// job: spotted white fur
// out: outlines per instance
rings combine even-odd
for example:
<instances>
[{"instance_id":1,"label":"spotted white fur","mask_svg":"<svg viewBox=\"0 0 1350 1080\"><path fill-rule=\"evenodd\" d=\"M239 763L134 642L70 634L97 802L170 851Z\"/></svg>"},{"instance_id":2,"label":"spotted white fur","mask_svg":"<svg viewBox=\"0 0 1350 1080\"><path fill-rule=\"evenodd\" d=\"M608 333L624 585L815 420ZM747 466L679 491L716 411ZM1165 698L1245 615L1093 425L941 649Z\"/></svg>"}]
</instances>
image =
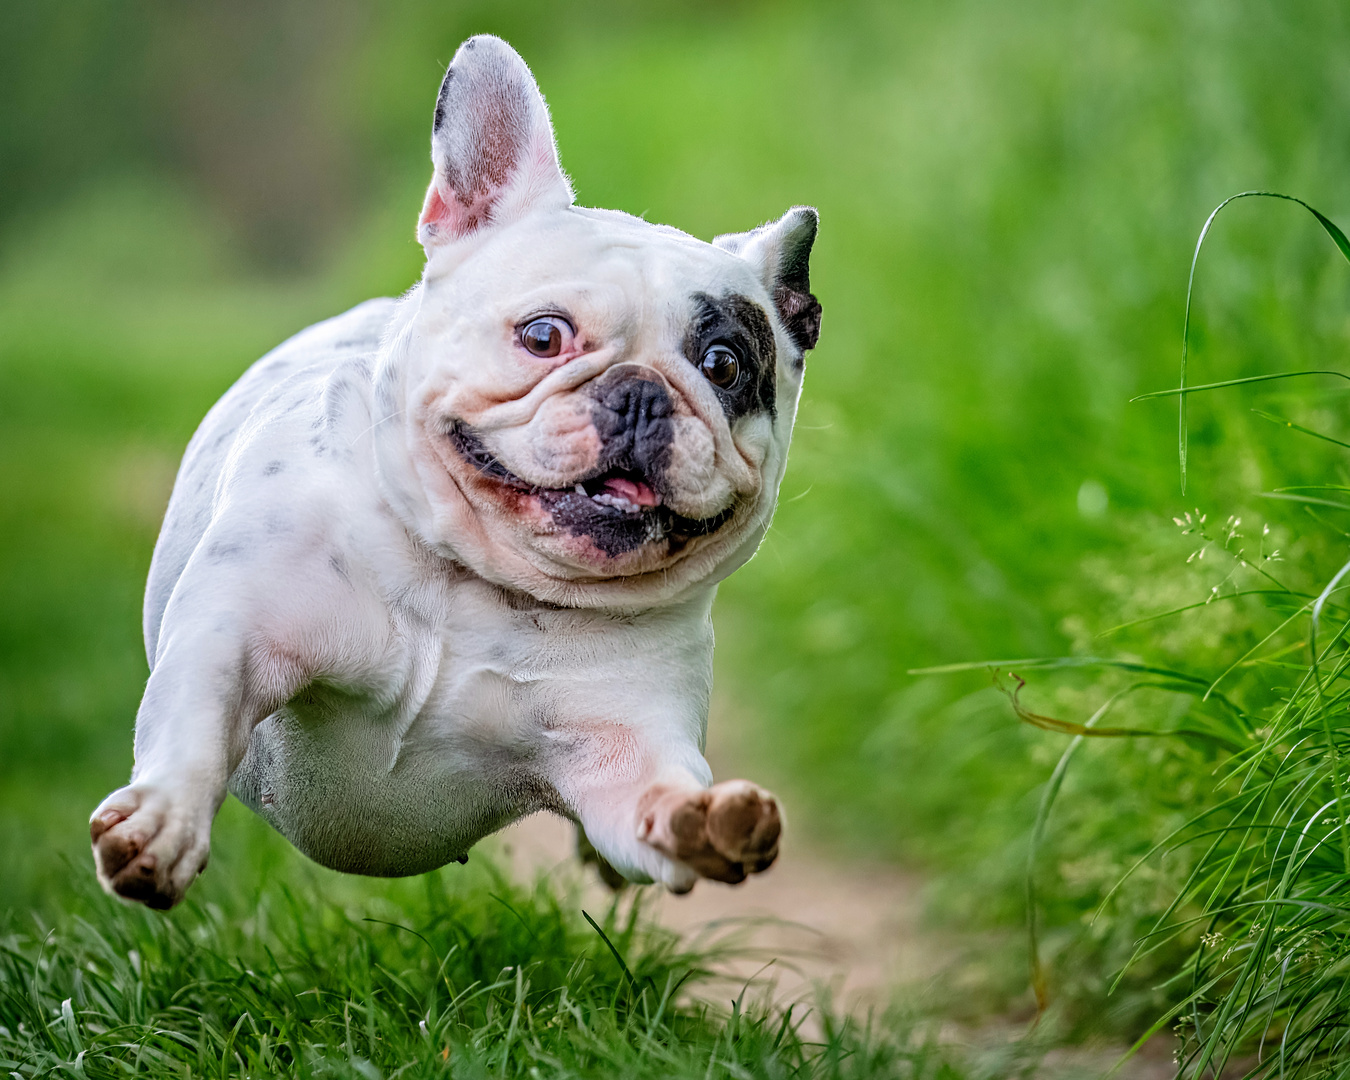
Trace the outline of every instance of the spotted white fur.
<instances>
[{"instance_id":1,"label":"spotted white fur","mask_svg":"<svg viewBox=\"0 0 1350 1080\"><path fill-rule=\"evenodd\" d=\"M803 339L787 320L805 301L783 306L785 260L802 280L816 215L800 207L770 226L713 244L618 213L577 208L558 163L546 108L524 63L502 41L480 36L460 48L438 102L431 183L418 232L428 256L423 281L401 300L373 300L299 334L256 363L207 415L184 457L150 571L144 627L151 673L137 720L132 781L103 801L91 821L101 881L119 894L165 908L178 900L206 863L211 822L229 789L316 861L341 870L386 876L422 872L463 856L475 841L527 813L545 808L578 820L600 855L627 878L685 889L706 869L674 840L660 809L713 783L702 753L711 682L715 584L751 557L769 523L783 469L800 386ZM689 520L731 515L712 535L611 553L561 526L531 489L572 491L600 452L588 408L596 381L634 373L658 384L673 404L663 502ZM696 294L732 294L762 306L772 327L774 406L729 419L721 399L681 350ZM555 364L524 353L512 330L540 310L565 310L576 325L577 350ZM447 443L447 430L462 421L520 483L503 488ZM621 515L643 510L624 494L599 494L594 501Z\"/></svg>"}]
</instances>

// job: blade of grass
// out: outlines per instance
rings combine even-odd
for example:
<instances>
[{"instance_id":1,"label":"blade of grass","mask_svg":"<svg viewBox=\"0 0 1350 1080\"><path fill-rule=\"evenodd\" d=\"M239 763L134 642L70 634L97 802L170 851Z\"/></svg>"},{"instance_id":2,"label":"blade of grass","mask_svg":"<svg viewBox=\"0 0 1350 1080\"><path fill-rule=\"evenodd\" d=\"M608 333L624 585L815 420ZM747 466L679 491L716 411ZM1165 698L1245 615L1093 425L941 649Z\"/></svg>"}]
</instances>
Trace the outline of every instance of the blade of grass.
<instances>
[{"instance_id":1,"label":"blade of grass","mask_svg":"<svg viewBox=\"0 0 1350 1080\"><path fill-rule=\"evenodd\" d=\"M616 961L634 991L637 991L637 982L619 951L596 921L583 909L581 914L599 936Z\"/></svg>"},{"instance_id":2,"label":"blade of grass","mask_svg":"<svg viewBox=\"0 0 1350 1080\"><path fill-rule=\"evenodd\" d=\"M1037 858L1051 809L1057 797L1071 761L1084 741L1086 735L1118 700L1138 687L1132 686L1118 692L1101 705L1083 725L1084 732L1077 735L1067 745L1049 779L1040 801L1030 840L1025 878L1029 961L1031 982L1037 1010L1031 1026L1033 1030L1038 1026L1049 1003L1048 982L1040 959L1035 871Z\"/></svg>"},{"instance_id":3,"label":"blade of grass","mask_svg":"<svg viewBox=\"0 0 1350 1080\"><path fill-rule=\"evenodd\" d=\"M1345 448L1350 448L1350 443L1331 437L1298 424L1294 422L1259 409L1251 409L1253 413L1271 422Z\"/></svg>"},{"instance_id":4,"label":"blade of grass","mask_svg":"<svg viewBox=\"0 0 1350 1080\"><path fill-rule=\"evenodd\" d=\"M1350 381L1350 375L1332 369L1310 369L1245 377L1198 385L1184 386L1141 394L1128 399L1130 403L1172 396L1180 396L1184 399L1188 395L1204 391L1310 375L1325 375L1337 377Z\"/></svg>"},{"instance_id":5,"label":"blade of grass","mask_svg":"<svg viewBox=\"0 0 1350 1080\"><path fill-rule=\"evenodd\" d=\"M1350 570L1350 562L1346 562L1328 584L1313 605L1310 621L1309 638L1310 660L1317 704L1324 728L1331 760L1333 780L1343 826L1346 814L1339 752L1332 735L1324 697L1317 647L1317 635L1321 614L1327 599ZM1350 875L1350 830L1342 827L1340 831L1342 860L1346 872Z\"/></svg>"},{"instance_id":6,"label":"blade of grass","mask_svg":"<svg viewBox=\"0 0 1350 1080\"><path fill-rule=\"evenodd\" d=\"M1292 502L1302 504L1317 505L1340 509L1350 509L1350 503L1341 502L1314 497L1296 495L1279 492L1264 492L1257 495L1261 498Z\"/></svg>"},{"instance_id":7,"label":"blade of grass","mask_svg":"<svg viewBox=\"0 0 1350 1080\"><path fill-rule=\"evenodd\" d=\"M1232 593L1208 597L1203 600L1146 616L1114 626L1097 634L1098 639L1108 636L1122 630L1162 619L1222 601L1251 596L1275 596L1284 597L1301 595L1279 590L1243 590Z\"/></svg>"},{"instance_id":8,"label":"blade of grass","mask_svg":"<svg viewBox=\"0 0 1350 1080\"><path fill-rule=\"evenodd\" d=\"M1277 192L1253 190L1238 193L1223 200L1208 216L1198 236L1189 272L1185 309L1179 385L1179 420L1178 437L1181 491L1185 494L1187 463L1187 397L1186 382L1189 347L1189 336L1196 269L1205 238L1219 213L1231 203L1244 198L1269 198L1292 202L1309 211L1330 237L1346 260L1350 263L1350 240L1330 219L1300 198Z\"/></svg>"}]
</instances>

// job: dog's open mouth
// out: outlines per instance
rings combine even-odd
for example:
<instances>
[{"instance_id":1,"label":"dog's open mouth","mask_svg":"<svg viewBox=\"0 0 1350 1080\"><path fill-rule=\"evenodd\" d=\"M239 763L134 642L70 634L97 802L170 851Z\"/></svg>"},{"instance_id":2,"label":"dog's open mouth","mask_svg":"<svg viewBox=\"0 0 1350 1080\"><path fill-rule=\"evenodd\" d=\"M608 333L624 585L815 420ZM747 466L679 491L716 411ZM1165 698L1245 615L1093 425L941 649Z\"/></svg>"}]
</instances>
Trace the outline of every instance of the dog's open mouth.
<instances>
[{"instance_id":1,"label":"dog's open mouth","mask_svg":"<svg viewBox=\"0 0 1350 1080\"><path fill-rule=\"evenodd\" d=\"M537 497L558 524L571 534L587 536L600 550L611 557L629 552L649 543L666 541L672 554L680 550L693 539L713 534L735 514L735 504L711 517L697 520L676 513L663 504L662 497L645 475L619 466L577 481L567 488L544 488L530 483L512 472L488 450L476 433L457 420L446 433L454 449L482 475L518 492Z\"/></svg>"}]
</instances>

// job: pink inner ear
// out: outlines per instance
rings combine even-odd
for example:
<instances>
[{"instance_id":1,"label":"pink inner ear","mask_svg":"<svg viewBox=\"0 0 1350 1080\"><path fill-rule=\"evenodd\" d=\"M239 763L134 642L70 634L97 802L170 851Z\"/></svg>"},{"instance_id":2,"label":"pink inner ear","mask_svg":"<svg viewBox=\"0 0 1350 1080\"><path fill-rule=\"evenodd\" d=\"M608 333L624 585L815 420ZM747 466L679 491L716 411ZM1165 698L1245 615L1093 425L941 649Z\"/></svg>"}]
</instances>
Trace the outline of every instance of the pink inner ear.
<instances>
[{"instance_id":1,"label":"pink inner ear","mask_svg":"<svg viewBox=\"0 0 1350 1080\"><path fill-rule=\"evenodd\" d=\"M433 179L427 193L419 220L419 234L426 239L435 238L458 239L486 224L500 189L472 191L465 197L453 195L447 200L443 197L437 180Z\"/></svg>"}]
</instances>

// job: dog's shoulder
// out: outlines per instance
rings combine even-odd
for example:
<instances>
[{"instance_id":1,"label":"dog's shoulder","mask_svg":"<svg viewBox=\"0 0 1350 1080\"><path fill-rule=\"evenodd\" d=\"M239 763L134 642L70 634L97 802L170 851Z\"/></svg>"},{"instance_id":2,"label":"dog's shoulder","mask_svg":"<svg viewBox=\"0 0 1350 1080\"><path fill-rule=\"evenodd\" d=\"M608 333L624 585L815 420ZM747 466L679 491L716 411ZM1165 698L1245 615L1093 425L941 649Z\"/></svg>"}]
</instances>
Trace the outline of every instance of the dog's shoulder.
<instances>
[{"instance_id":1,"label":"dog's shoulder","mask_svg":"<svg viewBox=\"0 0 1350 1080\"><path fill-rule=\"evenodd\" d=\"M368 460L372 375L383 335L396 309L396 300L372 300L299 332L252 365L206 416L189 445L178 474L154 556L146 594L145 631L151 656L167 601L192 556L204 543L219 559L234 558L260 563L298 546L318 548L323 538L314 535L319 525L349 518L361 501L375 502L373 471ZM331 513L335 502L345 507L344 514Z\"/></svg>"},{"instance_id":2,"label":"dog's shoulder","mask_svg":"<svg viewBox=\"0 0 1350 1080\"><path fill-rule=\"evenodd\" d=\"M204 419L197 437L236 416L247 415L267 392L283 382L299 376L319 376L364 357L374 358L397 309L398 301L386 297L366 301L343 313L305 328L267 353L247 370Z\"/></svg>"},{"instance_id":3,"label":"dog's shoulder","mask_svg":"<svg viewBox=\"0 0 1350 1080\"><path fill-rule=\"evenodd\" d=\"M398 309L399 301L392 298L376 298L361 303L343 313L307 327L273 349L254 365L245 378L255 370L263 371L357 353L377 351L386 330Z\"/></svg>"},{"instance_id":4,"label":"dog's shoulder","mask_svg":"<svg viewBox=\"0 0 1350 1080\"><path fill-rule=\"evenodd\" d=\"M229 461L237 460L251 444L284 442L305 427L330 428L345 410L343 401L352 391L358 398L364 385L369 384L382 337L398 305L394 299L369 300L344 313L304 329L256 361L207 414L187 448L178 487L188 479L214 484Z\"/></svg>"}]
</instances>

